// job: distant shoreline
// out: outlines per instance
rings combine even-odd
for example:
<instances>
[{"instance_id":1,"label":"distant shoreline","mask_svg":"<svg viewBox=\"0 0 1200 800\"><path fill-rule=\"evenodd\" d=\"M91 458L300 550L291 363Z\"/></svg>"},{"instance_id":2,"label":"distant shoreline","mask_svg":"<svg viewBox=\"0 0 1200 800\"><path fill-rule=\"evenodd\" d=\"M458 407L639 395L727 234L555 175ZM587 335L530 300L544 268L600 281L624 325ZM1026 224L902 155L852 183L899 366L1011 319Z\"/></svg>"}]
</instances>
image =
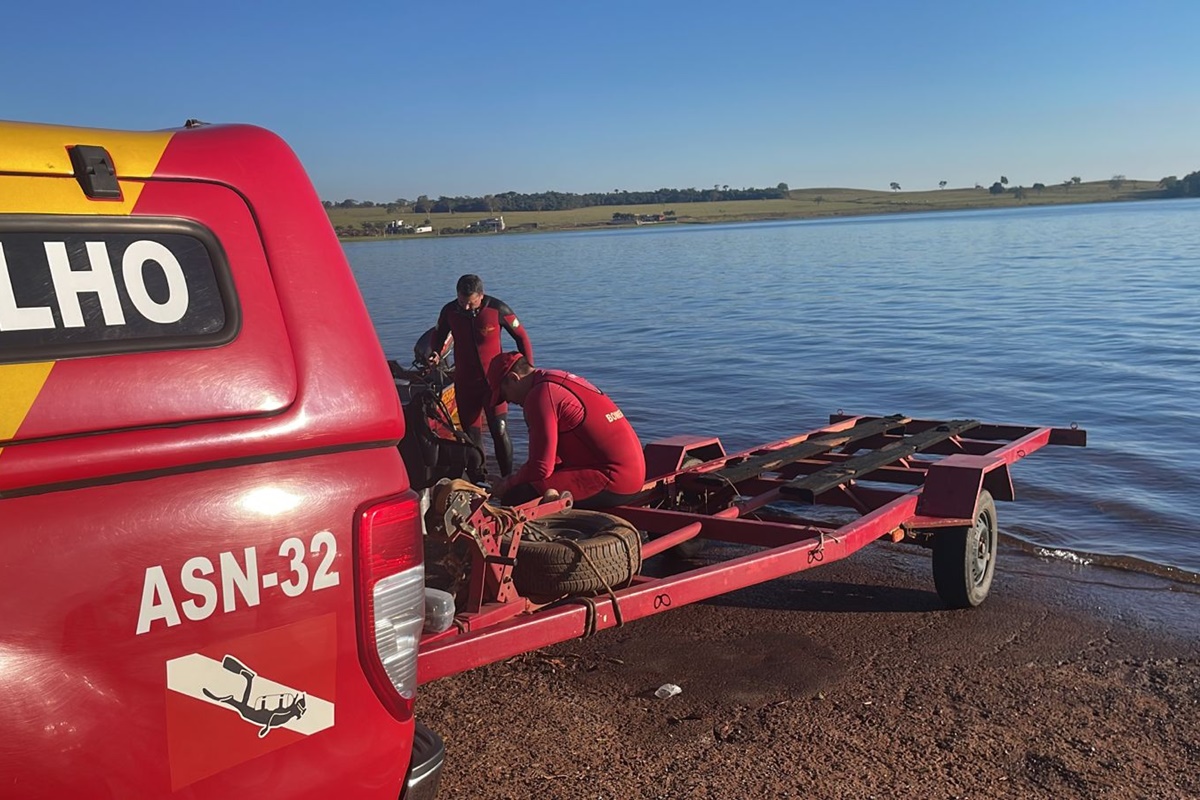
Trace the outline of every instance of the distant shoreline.
<instances>
[{"instance_id":1,"label":"distant shoreline","mask_svg":"<svg viewBox=\"0 0 1200 800\"><path fill-rule=\"evenodd\" d=\"M326 209L340 241L351 242L414 239L445 236L487 236L529 233L644 227L631 220L614 221L613 216L666 216L660 224L719 224L822 219L894 214L1003 209L1164 199L1164 192L1152 181L1126 180L1117 188L1107 181L1048 187L1040 191L1024 188L1022 198L1010 191L993 195L986 189L950 189L919 192L887 192L845 189L807 189L790 191L787 199L723 201L661 205L595 206L571 210L494 212L489 216L505 218L506 231L469 233L462 230L485 216L460 213L420 214L396 209L392 215L382 206ZM390 235L382 234L382 228L399 219L406 225L424 225L427 219L433 233Z\"/></svg>"}]
</instances>

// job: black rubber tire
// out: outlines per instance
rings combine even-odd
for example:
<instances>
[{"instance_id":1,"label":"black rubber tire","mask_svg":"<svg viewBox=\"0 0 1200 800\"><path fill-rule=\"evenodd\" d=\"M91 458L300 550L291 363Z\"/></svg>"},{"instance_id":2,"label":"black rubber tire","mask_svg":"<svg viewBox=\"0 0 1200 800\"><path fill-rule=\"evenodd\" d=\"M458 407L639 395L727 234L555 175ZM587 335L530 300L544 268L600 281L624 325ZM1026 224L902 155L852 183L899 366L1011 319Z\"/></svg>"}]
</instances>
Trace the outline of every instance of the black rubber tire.
<instances>
[{"instance_id":1,"label":"black rubber tire","mask_svg":"<svg viewBox=\"0 0 1200 800\"><path fill-rule=\"evenodd\" d=\"M559 541L537 541L522 537L513 572L514 583L521 594L537 602L546 602L565 596L589 596L606 591L606 586L615 589L627 586L641 569L641 538L637 529L624 520L601 512L573 509L568 511L538 519L531 525L555 537L571 540L575 546ZM580 550L587 555L586 559L581 556Z\"/></svg>"},{"instance_id":2,"label":"black rubber tire","mask_svg":"<svg viewBox=\"0 0 1200 800\"><path fill-rule=\"evenodd\" d=\"M973 526L940 530L935 533L933 543L933 574L938 595L949 608L970 608L980 605L988 595L994 574L998 542L998 532L995 502L988 490L982 490L977 501Z\"/></svg>"}]
</instances>

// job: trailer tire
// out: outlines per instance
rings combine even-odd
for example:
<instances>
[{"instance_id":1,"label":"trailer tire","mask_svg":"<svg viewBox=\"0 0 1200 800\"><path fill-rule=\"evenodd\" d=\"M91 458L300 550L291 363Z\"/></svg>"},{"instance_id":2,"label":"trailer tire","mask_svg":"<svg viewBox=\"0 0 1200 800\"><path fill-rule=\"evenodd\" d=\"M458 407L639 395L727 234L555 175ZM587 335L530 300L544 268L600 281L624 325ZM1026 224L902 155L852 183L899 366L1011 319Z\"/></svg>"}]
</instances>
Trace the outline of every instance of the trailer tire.
<instances>
[{"instance_id":1,"label":"trailer tire","mask_svg":"<svg viewBox=\"0 0 1200 800\"><path fill-rule=\"evenodd\" d=\"M575 509L544 517L526 524L527 535L522 537L513 572L514 583L521 594L536 602L547 602L566 596L589 596L628 585L641 569L641 536L637 529L619 517L599 512Z\"/></svg>"},{"instance_id":2,"label":"trailer tire","mask_svg":"<svg viewBox=\"0 0 1200 800\"><path fill-rule=\"evenodd\" d=\"M978 606L987 596L993 579L998 542L998 533L995 502L990 492L982 489L977 500L972 526L940 530L935 533L933 541L933 568L935 585L939 596L948 608L968 608Z\"/></svg>"}]
</instances>

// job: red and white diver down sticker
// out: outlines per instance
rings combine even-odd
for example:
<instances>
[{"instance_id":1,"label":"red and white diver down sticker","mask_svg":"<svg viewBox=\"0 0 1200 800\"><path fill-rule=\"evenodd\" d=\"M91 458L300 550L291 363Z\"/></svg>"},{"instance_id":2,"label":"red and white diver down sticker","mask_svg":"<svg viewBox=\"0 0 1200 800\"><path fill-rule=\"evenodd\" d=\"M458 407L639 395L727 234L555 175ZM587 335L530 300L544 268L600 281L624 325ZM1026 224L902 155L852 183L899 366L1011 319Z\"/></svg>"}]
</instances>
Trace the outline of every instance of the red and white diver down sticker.
<instances>
[{"instance_id":1,"label":"red and white diver down sticker","mask_svg":"<svg viewBox=\"0 0 1200 800\"><path fill-rule=\"evenodd\" d=\"M336 650L336 615L329 614L224 642L166 661L167 736L173 790L333 727L335 720Z\"/></svg>"}]
</instances>

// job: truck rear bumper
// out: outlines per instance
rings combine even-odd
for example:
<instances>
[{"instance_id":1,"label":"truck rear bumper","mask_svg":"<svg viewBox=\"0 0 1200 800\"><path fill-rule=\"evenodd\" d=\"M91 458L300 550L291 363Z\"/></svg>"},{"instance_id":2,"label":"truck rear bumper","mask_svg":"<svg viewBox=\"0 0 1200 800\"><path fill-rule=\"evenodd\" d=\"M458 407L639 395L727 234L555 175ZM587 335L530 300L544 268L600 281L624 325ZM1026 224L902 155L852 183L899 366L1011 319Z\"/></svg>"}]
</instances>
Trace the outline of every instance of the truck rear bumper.
<instances>
[{"instance_id":1,"label":"truck rear bumper","mask_svg":"<svg viewBox=\"0 0 1200 800\"><path fill-rule=\"evenodd\" d=\"M413 749L409 770L401 796L401 800L435 800L445 755L444 745L441 736L417 720L414 734Z\"/></svg>"}]
</instances>

